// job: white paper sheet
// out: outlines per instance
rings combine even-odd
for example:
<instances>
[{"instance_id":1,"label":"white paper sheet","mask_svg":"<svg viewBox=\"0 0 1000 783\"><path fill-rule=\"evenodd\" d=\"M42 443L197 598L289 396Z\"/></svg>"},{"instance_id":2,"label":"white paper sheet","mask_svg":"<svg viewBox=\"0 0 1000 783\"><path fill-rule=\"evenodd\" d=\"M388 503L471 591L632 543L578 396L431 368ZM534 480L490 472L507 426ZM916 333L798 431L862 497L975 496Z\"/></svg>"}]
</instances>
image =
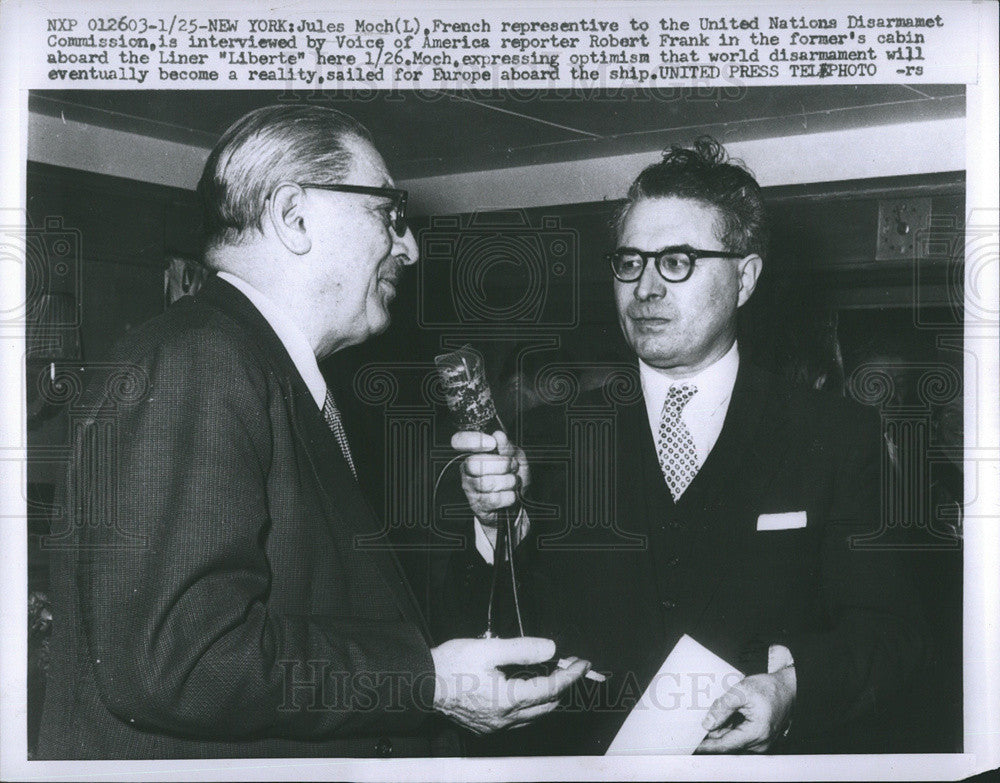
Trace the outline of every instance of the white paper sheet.
<instances>
[{"instance_id":1,"label":"white paper sheet","mask_svg":"<svg viewBox=\"0 0 1000 783\"><path fill-rule=\"evenodd\" d=\"M693 753L707 733L701 723L715 699L742 679L743 674L690 637L685 634L677 643L628 717L607 751L607 755L684 755Z\"/></svg>"}]
</instances>

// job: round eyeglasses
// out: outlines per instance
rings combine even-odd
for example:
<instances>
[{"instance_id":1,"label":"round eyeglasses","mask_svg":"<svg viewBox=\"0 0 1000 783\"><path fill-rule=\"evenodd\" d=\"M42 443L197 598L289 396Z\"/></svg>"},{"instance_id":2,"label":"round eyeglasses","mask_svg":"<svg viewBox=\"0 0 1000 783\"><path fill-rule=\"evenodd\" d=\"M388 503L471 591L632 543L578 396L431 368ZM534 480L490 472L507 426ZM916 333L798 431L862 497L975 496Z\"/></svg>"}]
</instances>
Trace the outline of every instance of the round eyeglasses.
<instances>
[{"instance_id":1,"label":"round eyeglasses","mask_svg":"<svg viewBox=\"0 0 1000 783\"><path fill-rule=\"evenodd\" d=\"M666 281L672 283L684 282L691 277L696 261L702 258L743 258L745 254L719 250L709 250L697 249L687 245L670 246L658 251L645 251L630 247L621 247L606 255L615 278L622 282L635 282L641 278L649 261L653 260L660 276Z\"/></svg>"}]
</instances>

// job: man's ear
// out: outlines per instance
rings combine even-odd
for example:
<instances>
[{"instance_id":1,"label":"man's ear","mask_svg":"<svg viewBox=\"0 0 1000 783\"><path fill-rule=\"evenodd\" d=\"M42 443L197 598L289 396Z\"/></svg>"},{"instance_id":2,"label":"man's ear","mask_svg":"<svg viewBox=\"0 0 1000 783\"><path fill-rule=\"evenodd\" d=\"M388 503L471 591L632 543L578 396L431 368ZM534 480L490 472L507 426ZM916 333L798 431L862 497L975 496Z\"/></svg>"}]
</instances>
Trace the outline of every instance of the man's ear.
<instances>
[{"instance_id":1,"label":"man's ear","mask_svg":"<svg viewBox=\"0 0 1000 783\"><path fill-rule=\"evenodd\" d=\"M297 255L303 255L311 249L312 241L306 229L304 204L305 194L299 185L292 183L282 183L275 188L265 204L263 218L265 222L280 242L291 252Z\"/></svg>"},{"instance_id":2,"label":"man's ear","mask_svg":"<svg viewBox=\"0 0 1000 783\"><path fill-rule=\"evenodd\" d=\"M763 267L763 260L758 254L751 254L738 261L739 285L738 306L745 304L753 293Z\"/></svg>"}]
</instances>

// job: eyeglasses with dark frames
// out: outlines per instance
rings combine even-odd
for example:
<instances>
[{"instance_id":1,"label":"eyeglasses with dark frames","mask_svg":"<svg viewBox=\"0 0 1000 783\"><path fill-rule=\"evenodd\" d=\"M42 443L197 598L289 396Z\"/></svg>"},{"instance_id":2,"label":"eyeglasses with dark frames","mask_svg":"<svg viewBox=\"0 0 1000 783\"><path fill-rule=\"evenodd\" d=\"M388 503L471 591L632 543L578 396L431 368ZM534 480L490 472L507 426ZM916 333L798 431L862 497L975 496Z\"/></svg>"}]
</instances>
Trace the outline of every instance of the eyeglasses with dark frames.
<instances>
[{"instance_id":1,"label":"eyeglasses with dark frames","mask_svg":"<svg viewBox=\"0 0 1000 783\"><path fill-rule=\"evenodd\" d=\"M393 200L390 215L390 224L397 235L402 238L407 231L406 220L406 207L408 192L404 190L391 188L341 184L299 183L302 188L315 188L330 191L374 196L387 198Z\"/></svg>"},{"instance_id":2,"label":"eyeglasses with dark frames","mask_svg":"<svg viewBox=\"0 0 1000 783\"><path fill-rule=\"evenodd\" d=\"M672 283L682 283L691 277L696 261L703 258L743 258L745 254L726 251L697 249L687 245L665 247L658 251L645 251L630 247L621 247L606 255L606 259L610 265L615 278L624 283L635 282L641 278L649 261L653 260L660 276L666 281Z\"/></svg>"}]
</instances>

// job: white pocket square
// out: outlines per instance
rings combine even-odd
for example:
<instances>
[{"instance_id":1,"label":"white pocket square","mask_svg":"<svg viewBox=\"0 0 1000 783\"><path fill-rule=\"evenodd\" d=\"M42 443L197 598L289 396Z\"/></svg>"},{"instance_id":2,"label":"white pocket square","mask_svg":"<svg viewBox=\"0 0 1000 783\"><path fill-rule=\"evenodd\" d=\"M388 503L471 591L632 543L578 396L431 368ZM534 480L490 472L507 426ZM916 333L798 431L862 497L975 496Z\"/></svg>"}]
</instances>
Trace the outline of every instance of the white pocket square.
<instances>
[{"instance_id":1,"label":"white pocket square","mask_svg":"<svg viewBox=\"0 0 1000 783\"><path fill-rule=\"evenodd\" d=\"M784 513L762 514L758 516L756 531L772 531L805 528L807 524L807 515L806 511L797 511Z\"/></svg>"}]
</instances>

